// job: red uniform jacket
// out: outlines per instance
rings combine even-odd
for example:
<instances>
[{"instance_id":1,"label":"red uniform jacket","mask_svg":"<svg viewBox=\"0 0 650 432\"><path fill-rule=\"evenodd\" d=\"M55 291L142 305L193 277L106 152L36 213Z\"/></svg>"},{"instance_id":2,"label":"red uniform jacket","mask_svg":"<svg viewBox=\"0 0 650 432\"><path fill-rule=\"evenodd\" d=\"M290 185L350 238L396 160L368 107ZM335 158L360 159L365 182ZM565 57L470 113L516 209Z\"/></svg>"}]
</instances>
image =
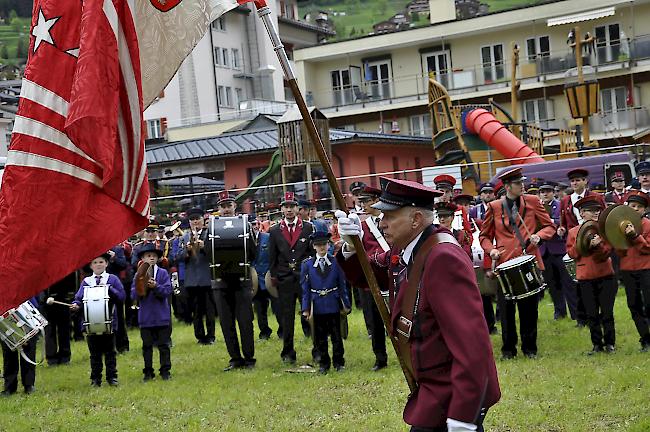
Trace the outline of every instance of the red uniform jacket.
<instances>
[{"instance_id":1,"label":"red uniform jacket","mask_svg":"<svg viewBox=\"0 0 650 432\"><path fill-rule=\"evenodd\" d=\"M491 250L495 248L492 241L496 239L496 247L501 253L497 265L514 258L522 255L522 247L510 224L508 217L503 210L503 203L506 197L488 203L488 209L481 230L479 238L485 254L489 256ZM521 198L522 205L519 209L519 213L524 221L526 229L517 216L516 221L525 242L529 236L527 231L537 234L542 240L548 240L555 234L556 228L538 197L524 194ZM543 263L537 246L530 245L527 249L528 253L536 255L539 268L544 269ZM541 229L537 230L538 225Z\"/></svg>"},{"instance_id":2,"label":"red uniform jacket","mask_svg":"<svg viewBox=\"0 0 650 432\"><path fill-rule=\"evenodd\" d=\"M575 214L573 210L574 208L571 200L571 196L567 195L561 199L560 216L560 226L565 228L567 232L572 228L578 225L578 221ZM597 193L587 190L583 196L595 195Z\"/></svg>"},{"instance_id":3,"label":"red uniform jacket","mask_svg":"<svg viewBox=\"0 0 650 432\"><path fill-rule=\"evenodd\" d=\"M625 250L616 250L616 252L620 258L620 269L626 271L636 271L650 269L650 221L645 217L641 219L642 225L642 231L633 241L633 246Z\"/></svg>"},{"instance_id":4,"label":"red uniform jacket","mask_svg":"<svg viewBox=\"0 0 650 432\"><path fill-rule=\"evenodd\" d=\"M404 419L407 424L422 427L443 427L448 417L468 423L476 422L480 407L489 407L497 403L501 394L490 340L483 316L483 307L472 264L466 253L456 245L443 243L432 248L426 261L421 283L416 323L419 330L414 332L411 348L412 364L419 387L417 393L408 401L404 411ZM389 268L391 293L391 299L395 298L393 286L396 280L400 283L397 297L391 306L391 318L394 322L399 318L403 297L408 281L397 276L396 260L391 257L398 255L399 251L394 250L376 255L370 257L374 267L378 272ZM433 232L450 232L444 228L436 228L432 226L423 233L420 244Z\"/></svg>"},{"instance_id":5,"label":"red uniform jacket","mask_svg":"<svg viewBox=\"0 0 650 432\"><path fill-rule=\"evenodd\" d=\"M579 225L569 230L567 237L567 254L576 261L576 276L577 280L592 280L613 275L614 272L610 255L612 247L603 240L591 256L585 257L580 256L577 251L575 246L577 234L579 230Z\"/></svg>"}]
</instances>

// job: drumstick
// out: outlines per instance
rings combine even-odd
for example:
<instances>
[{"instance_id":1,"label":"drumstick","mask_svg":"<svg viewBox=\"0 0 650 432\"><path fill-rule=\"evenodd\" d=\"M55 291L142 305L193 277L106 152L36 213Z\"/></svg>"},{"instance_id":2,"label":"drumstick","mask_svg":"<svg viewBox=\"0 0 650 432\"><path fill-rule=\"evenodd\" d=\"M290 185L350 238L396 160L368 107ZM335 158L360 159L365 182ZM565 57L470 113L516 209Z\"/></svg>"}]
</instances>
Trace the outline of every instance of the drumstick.
<instances>
[{"instance_id":1,"label":"drumstick","mask_svg":"<svg viewBox=\"0 0 650 432\"><path fill-rule=\"evenodd\" d=\"M47 297L46 304L49 305L56 304L65 306L69 307L73 305L72 304L56 301L53 297L49 297L48 299Z\"/></svg>"},{"instance_id":2,"label":"drumstick","mask_svg":"<svg viewBox=\"0 0 650 432\"><path fill-rule=\"evenodd\" d=\"M524 249L524 254L526 253L526 249L527 249L531 242L531 238L533 234L530 231L526 225L520 213L517 212L517 216L518 216L522 226L523 226L525 230L528 235L528 239L526 241Z\"/></svg>"}]
</instances>

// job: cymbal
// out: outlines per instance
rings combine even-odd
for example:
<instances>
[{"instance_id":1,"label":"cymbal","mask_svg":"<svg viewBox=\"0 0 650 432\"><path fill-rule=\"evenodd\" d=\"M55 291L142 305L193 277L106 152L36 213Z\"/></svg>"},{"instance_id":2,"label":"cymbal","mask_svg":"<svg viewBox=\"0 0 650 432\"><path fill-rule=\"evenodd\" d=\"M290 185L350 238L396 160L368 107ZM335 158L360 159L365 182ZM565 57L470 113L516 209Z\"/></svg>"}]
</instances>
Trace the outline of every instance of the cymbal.
<instances>
[{"instance_id":1,"label":"cymbal","mask_svg":"<svg viewBox=\"0 0 650 432\"><path fill-rule=\"evenodd\" d=\"M580 256L590 256L593 252L591 249L590 243L594 236L594 235L599 234L597 222L593 221L587 221L581 225L577 235L576 242L576 249Z\"/></svg>"},{"instance_id":2,"label":"cymbal","mask_svg":"<svg viewBox=\"0 0 650 432\"><path fill-rule=\"evenodd\" d=\"M272 282L271 281L271 277L270 272L267 272L265 276L265 284L266 288L271 296L275 298L278 298L278 294L277 287L273 286Z\"/></svg>"},{"instance_id":3,"label":"cymbal","mask_svg":"<svg viewBox=\"0 0 650 432\"><path fill-rule=\"evenodd\" d=\"M251 265L249 268L250 273L249 275L251 280L252 288L252 293L253 297L255 296L258 290L259 286L259 281L257 272L255 268Z\"/></svg>"},{"instance_id":4,"label":"cymbal","mask_svg":"<svg viewBox=\"0 0 650 432\"><path fill-rule=\"evenodd\" d=\"M634 210L630 207L625 205L618 205L613 207L599 217L599 227L602 227L600 231L611 246L616 249L628 249L631 245L631 241L625 234L625 228L630 222L634 227L636 232L640 233L642 229L641 226L641 216Z\"/></svg>"}]
</instances>

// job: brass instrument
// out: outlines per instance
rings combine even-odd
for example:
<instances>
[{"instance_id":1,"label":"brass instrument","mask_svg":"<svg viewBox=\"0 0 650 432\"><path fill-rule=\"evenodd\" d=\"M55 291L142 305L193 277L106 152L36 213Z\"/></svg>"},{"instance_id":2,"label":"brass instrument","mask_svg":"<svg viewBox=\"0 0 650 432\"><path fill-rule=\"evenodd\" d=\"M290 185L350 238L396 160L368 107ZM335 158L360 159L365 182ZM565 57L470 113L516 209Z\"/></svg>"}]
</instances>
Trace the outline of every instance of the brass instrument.
<instances>
[{"instance_id":1,"label":"brass instrument","mask_svg":"<svg viewBox=\"0 0 650 432\"><path fill-rule=\"evenodd\" d=\"M642 231L640 214L627 205L616 204L608 207L600 214L598 222L598 229L601 234L614 249L627 249L632 246L632 237L626 236L626 227L631 224L634 228L634 236L638 235Z\"/></svg>"},{"instance_id":2,"label":"brass instrument","mask_svg":"<svg viewBox=\"0 0 650 432\"><path fill-rule=\"evenodd\" d=\"M136 273L134 277L135 281L136 298L133 300L132 309L139 309L138 303L138 299L146 297L150 289L149 284L150 280L153 279L153 273L154 267L147 262L141 261L139 265Z\"/></svg>"},{"instance_id":3,"label":"brass instrument","mask_svg":"<svg viewBox=\"0 0 650 432\"><path fill-rule=\"evenodd\" d=\"M200 248L199 245L199 235L198 231L194 230L190 230L190 240L188 248L188 252L193 256L197 256Z\"/></svg>"}]
</instances>

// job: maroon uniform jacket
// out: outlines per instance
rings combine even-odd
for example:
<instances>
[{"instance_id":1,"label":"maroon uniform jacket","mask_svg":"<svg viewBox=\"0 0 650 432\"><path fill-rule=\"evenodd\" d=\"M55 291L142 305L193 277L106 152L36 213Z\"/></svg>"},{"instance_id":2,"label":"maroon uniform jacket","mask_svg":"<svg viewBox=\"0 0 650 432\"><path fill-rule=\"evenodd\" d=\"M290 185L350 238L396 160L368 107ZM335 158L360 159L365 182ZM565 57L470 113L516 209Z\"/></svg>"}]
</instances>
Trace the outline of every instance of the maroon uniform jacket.
<instances>
[{"instance_id":1,"label":"maroon uniform jacket","mask_svg":"<svg viewBox=\"0 0 650 432\"><path fill-rule=\"evenodd\" d=\"M522 247L512 228L508 217L503 210L503 203L506 197L488 203L488 209L481 228L480 237L480 242L486 256L489 256L491 250L495 248L492 241L496 239L496 247L501 253L497 265L514 258L522 255ZM529 237L527 231L537 234L542 240L548 240L555 234L556 228L539 199L535 196L523 194L520 198L522 204L519 209L519 214L524 221L525 227L521 224L519 217L514 217L522 237L526 241ZM528 253L536 255L539 268L544 269L538 247L530 245L527 249Z\"/></svg>"},{"instance_id":2,"label":"maroon uniform jacket","mask_svg":"<svg viewBox=\"0 0 650 432\"><path fill-rule=\"evenodd\" d=\"M576 217L573 210L574 209L573 204L571 200L571 196L567 195L561 199L560 216L560 226L565 228L567 232L572 228L579 225ZM597 193L587 190L583 196L595 195Z\"/></svg>"},{"instance_id":3,"label":"maroon uniform jacket","mask_svg":"<svg viewBox=\"0 0 650 432\"><path fill-rule=\"evenodd\" d=\"M404 410L404 419L407 424L422 427L445 427L447 417L474 424L482 407L489 407L497 403L501 394L490 339L484 320L482 303L472 264L465 251L454 244L441 243L431 250L426 261L420 286L420 298L414 321L414 328L419 328L412 334L411 357L418 390L408 401ZM404 293L408 284L408 270L400 266L396 257L400 251L393 250L369 256L376 273L388 271L391 296L391 318L394 322L399 319ZM413 252L413 260L419 247L432 233L450 231L433 225L425 230ZM395 282L399 288L395 297Z\"/></svg>"}]
</instances>

